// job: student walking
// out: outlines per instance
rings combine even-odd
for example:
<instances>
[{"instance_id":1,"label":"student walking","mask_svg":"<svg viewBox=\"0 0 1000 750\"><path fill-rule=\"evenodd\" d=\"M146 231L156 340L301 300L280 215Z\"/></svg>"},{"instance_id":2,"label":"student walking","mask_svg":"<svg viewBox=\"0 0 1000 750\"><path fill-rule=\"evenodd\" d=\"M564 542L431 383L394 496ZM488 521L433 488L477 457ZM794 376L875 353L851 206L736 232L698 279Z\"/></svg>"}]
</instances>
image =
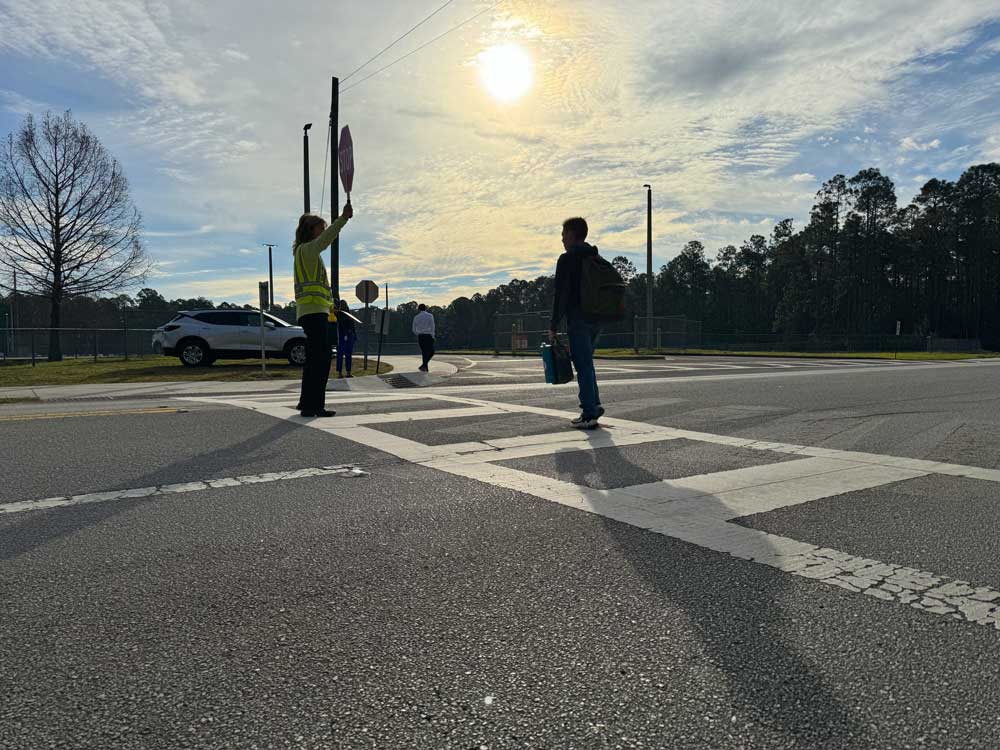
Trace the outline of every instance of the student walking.
<instances>
[{"instance_id":1,"label":"student walking","mask_svg":"<svg viewBox=\"0 0 1000 750\"><path fill-rule=\"evenodd\" d=\"M356 340L356 324L351 316L347 300L341 299L338 305L337 325L338 331L336 365L339 379L345 377L343 373L346 364L346 377L352 379L352 357Z\"/></svg>"},{"instance_id":2,"label":"student walking","mask_svg":"<svg viewBox=\"0 0 1000 750\"><path fill-rule=\"evenodd\" d=\"M596 342L600 329L593 317L584 313L581 293L584 259L598 256L597 248L585 242L589 228L583 218L576 217L564 221L562 231L562 241L565 252L558 259L555 277L555 290L549 336L550 342L555 340L560 323L566 318L570 352L578 383L581 415L571 421L572 426L579 429L595 429L604 410L601 405L593 359Z\"/></svg>"},{"instance_id":3,"label":"student walking","mask_svg":"<svg viewBox=\"0 0 1000 750\"><path fill-rule=\"evenodd\" d=\"M341 215L328 226L322 217L304 213L300 218L293 243L295 296L298 323L304 330L306 337L306 361L303 371L300 399L297 408L303 417L332 417L336 413L325 408L326 389L331 363L331 349L328 333L328 315L333 304L326 268L320 254L329 247L353 214L352 205L346 204Z\"/></svg>"},{"instance_id":4,"label":"student walking","mask_svg":"<svg viewBox=\"0 0 1000 750\"><path fill-rule=\"evenodd\" d=\"M435 322L433 314L429 312L424 304L419 304L418 312L413 321L412 330L417 337L422 355L422 364L418 369L423 372L429 372L429 363L435 352Z\"/></svg>"}]
</instances>

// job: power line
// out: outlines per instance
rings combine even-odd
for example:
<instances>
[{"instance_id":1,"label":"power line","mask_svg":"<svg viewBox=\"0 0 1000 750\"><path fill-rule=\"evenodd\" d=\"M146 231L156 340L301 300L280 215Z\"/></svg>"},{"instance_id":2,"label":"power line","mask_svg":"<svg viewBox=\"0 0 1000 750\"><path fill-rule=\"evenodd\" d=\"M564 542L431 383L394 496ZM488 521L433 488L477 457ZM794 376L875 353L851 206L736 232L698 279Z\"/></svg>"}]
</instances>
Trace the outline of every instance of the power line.
<instances>
[{"instance_id":1,"label":"power line","mask_svg":"<svg viewBox=\"0 0 1000 750\"><path fill-rule=\"evenodd\" d=\"M455 0L445 0L447 1L387 46L373 56L345 77L340 80L344 83L369 64L393 47L407 36L432 18L451 4Z\"/></svg>"},{"instance_id":2,"label":"power line","mask_svg":"<svg viewBox=\"0 0 1000 750\"><path fill-rule=\"evenodd\" d=\"M424 49L450 33L468 24L499 5L504 0L496 0L495 2L463 21L451 27L442 33L370 74L341 90L339 94L343 94L352 89L414 54Z\"/></svg>"}]
</instances>

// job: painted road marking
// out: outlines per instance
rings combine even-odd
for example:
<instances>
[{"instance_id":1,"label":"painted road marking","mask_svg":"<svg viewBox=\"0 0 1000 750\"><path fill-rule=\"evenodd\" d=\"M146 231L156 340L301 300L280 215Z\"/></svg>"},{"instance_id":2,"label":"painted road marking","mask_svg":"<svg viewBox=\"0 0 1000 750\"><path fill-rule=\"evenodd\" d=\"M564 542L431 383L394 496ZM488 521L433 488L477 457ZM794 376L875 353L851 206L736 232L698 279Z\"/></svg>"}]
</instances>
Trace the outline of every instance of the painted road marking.
<instances>
[{"instance_id":1,"label":"painted road marking","mask_svg":"<svg viewBox=\"0 0 1000 750\"><path fill-rule=\"evenodd\" d=\"M301 469L281 472L271 472L255 475L241 475L241 476L127 489L67 496L62 496L0 504L0 514L6 514L65 507L108 501L176 495L205 490L275 482L319 476L340 476L349 477L366 476L368 473L351 465L342 465Z\"/></svg>"},{"instance_id":2,"label":"painted road marking","mask_svg":"<svg viewBox=\"0 0 1000 750\"><path fill-rule=\"evenodd\" d=\"M865 558L730 523L740 517L938 473L1000 482L1000 471L971 466L701 433L618 419L605 420L612 429L579 437L574 433L526 436L516 438L432 446L372 429L377 414L337 419L302 422L311 428L374 447L405 460L598 515L848 591L1000 630L1000 590L949 578L897 564ZM515 457L610 447L631 439L649 442L679 438L800 456L797 460L612 489L597 489L496 464ZM476 400L425 392L420 395L430 401L449 401L511 413L527 413L571 418L573 414L545 408ZM247 399L213 399L281 418L288 418L289 409ZM461 409L431 409L447 418L460 416ZM386 421L399 421L399 412L382 415Z\"/></svg>"},{"instance_id":3,"label":"painted road marking","mask_svg":"<svg viewBox=\"0 0 1000 750\"><path fill-rule=\"evenodd\" d=\"M833 376L857 376L875 372L886 372L907 373L928 370L941 370L974 367L1000 367L1000 358L987 360L968 360L914 364L878 365L863 364L855 367L806 368L791 370L769 368L766 372L749 372L697 375L681 375L667 379L660 377L648 377L612 380L601 380L600 388L626 387L631 388L644 385L714 382L740 380L800 378L813 378ZM472 385L434 386L420 389L422 394L469 394L476 393L493 394L504 392L543 390L551 391L555 386L542 382L540 369L535 382Z\"/></svg>"},{"instance_id":4,"label":"painted road marking","mask_svg":"<svg viewBox=\"0 0 1000 750\"><path fill-rule=\"evenodd\" d=\"M158 414L169 414L184 413L184 409L169 407L158 407L154 408L107 410L95 411L51 413L23 415L0 416L0 422L36 421L41 420L86 417L127 415Z\"/></svg>"}]
</instances>

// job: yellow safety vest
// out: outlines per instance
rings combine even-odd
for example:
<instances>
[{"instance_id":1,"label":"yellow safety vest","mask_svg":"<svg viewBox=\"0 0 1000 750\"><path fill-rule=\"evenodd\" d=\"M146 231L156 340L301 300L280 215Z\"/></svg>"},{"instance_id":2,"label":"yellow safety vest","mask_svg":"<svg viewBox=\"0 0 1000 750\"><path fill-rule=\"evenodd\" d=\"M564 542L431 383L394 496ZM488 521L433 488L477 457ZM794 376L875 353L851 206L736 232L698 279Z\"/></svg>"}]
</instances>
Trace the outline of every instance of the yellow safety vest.
<instances>
[{"instance_id":1,"label":"yellow safety vest","mask_svg":"<svg viewBox=\"0 0 1000 750\"><path fill-rule=\"evenodd\" d=\"M325 267L320 258L316 258L316 263L309 273L296 247L294 268L295 276L295 282L294 286L296 306L300 308L304 305L321 305L329 309L333 302Z\"/></svg>"}]
</instances>

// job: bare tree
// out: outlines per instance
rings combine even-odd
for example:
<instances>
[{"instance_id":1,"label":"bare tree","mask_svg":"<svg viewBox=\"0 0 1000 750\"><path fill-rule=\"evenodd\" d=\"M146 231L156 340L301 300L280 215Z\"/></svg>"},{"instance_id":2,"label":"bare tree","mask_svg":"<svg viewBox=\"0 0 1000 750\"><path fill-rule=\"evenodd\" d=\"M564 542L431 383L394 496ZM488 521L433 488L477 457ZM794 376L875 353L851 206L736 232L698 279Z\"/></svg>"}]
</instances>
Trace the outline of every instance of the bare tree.
<instances>
[{"instance_id":1,"label":"bare tree","mask_svg":"<svg viewBox=\"0 0 1000 750\"><path fill-rule=\"evenodd\" d=\"M49 361L62 360L59 332L62 303L70 297L118 291L142 281L150 265L141 243L141 215L130 198L128 182L119 163L111 157L95 136L68 111L60 117L47 113L40 124L29 114L18 132L9 135L0 153L0 265L26 281L28 291L46 297L50 303L50 324Z\"/></svg>"}]
</instances>

